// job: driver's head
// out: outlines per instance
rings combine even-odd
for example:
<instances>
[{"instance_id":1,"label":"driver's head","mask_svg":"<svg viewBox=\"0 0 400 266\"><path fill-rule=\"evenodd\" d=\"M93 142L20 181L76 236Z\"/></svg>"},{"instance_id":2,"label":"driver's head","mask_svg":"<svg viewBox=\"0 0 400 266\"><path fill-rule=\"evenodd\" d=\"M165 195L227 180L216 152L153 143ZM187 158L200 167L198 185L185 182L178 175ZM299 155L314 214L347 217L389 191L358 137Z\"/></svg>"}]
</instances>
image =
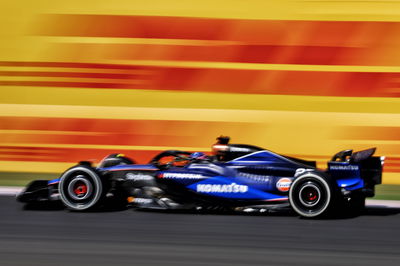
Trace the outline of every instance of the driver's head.
<instances>
[{"instance_id":1,"label":"driver's head","mask_svg":"<svg viewBox=\"0 0 400 266\"><path fill-rule=\"evenodd\" d=\"M190 159L197 160L204 160L208 158L206 154L202 152L195 152L191 154L190 155Z\"/></svg>"},{"instance_id":2,"label":"driver's head","mask_svg":"<svg viewBox=\"0 0 400 266\"><path fill-rule=\"evenodd\" d=\"M226 136L221 136L217 138L217 142L212 146L212 153L218 161L224 161L226 156L225 156L227 151L228 151L229 146L228 146L230 139L230 137Z\"/></svg>"}]
</instances>

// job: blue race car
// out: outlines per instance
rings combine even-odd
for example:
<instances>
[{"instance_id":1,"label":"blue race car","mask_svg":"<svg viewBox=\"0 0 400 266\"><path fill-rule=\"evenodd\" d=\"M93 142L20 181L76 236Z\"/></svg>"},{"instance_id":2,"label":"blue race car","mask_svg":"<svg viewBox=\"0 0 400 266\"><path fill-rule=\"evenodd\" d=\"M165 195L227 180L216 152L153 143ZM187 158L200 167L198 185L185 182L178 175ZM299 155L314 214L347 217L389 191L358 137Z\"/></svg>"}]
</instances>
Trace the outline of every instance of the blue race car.
<instances>
[{"instance_id":1,"label":"blue race car","mask_svg":"<svg viewBox=\"0 0 400 266\"><path fill-rule=\"evenodd\" d=\"M213 147L213 156L208 156L200 152L193 153L168 149L155 157L147 164L138 164L121 154L112 154L103 159L97 167L93 167L90 162L84 161L64 172L57 180L37 180L30 183L16 198L20 201L28 204L61 201L69 210L82 211L103 207L106 202L120 203L143 209L172 209L258 211L271 209L290 207L299 215L305 217L316 217L348 210L359 212L365 205L365 197L374 197L375 185L381 184L382 169L384 158L373 156L375 148L354 152L347 150L335 154L325 170L317 169L315 161L308 161L281 155L256 146L240 144L229 144L229 137L221 136Z\"/></svg>"}]
</instances>

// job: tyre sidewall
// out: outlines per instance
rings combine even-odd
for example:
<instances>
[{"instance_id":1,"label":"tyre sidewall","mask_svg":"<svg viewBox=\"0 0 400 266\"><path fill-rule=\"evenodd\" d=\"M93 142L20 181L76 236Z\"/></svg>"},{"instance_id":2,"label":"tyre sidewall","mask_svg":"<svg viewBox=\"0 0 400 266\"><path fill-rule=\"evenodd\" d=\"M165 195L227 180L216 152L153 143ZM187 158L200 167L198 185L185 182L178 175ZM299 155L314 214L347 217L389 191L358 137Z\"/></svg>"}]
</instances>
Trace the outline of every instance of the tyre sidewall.
<instances>
[{"instance_id":1,"label":"tyre sidewall","mask_svg":"<svg viewBox=\"0 0 400 266\"><path fill-rule=\"evenodd\" d=\"M71 210L78 211L82 211L92 209L99 203L102 198L103 194L103 186L102 182L100 178L93 168L81 165L73 167L64 172L60 178L59 189L60 196L61 200L65 206ZM91 182L93 189L92 195L89 196L91 199L83 204L76 200L74 201L68 191L68 187L71 182L79 176L83 176L79 178L84 178Z\"/></svg>"},{"instance_id":2,"label":"tyre sidewall","mask_svg":"<svg viewBox=\"0 0 400 266\"><path fill-rule=\"evenodd\" d=\"M293 182L289 191L289 201L291 205L295 212L304 217L309 218L317 217L325 215L329 213L332 208L333 203L335 195L332 184L328 176L326 176L320 173L310 172L302 175L296 178ZM320 191L320 200L323 205L315 210L311 210L313 206L309 207L303 204L300 199L300 190L304 184L309 184L309 183L317 186Z\"/></svg>"}]
</instances>

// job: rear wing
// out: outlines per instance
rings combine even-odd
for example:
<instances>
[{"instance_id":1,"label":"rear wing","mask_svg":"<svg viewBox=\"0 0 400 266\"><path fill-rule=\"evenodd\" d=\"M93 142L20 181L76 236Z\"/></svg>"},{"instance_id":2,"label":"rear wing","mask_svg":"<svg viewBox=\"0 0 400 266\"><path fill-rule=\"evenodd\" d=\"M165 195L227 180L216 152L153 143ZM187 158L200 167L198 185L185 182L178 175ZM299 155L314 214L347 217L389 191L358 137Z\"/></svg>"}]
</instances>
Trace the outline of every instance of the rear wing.
<instances>
[{"instance_id":1,"label":"rear wing","mask_svg":"<svg viewBox=\"0 0 400 266\"><path fill-rule=\"evenodd\" d=\"M350 149L341 151L337 153L332 157L331 161L347 162L354 163L358 163L371 157L375 153L376 149L376 147L372 148L356 152L353 153L353 150Z\"/></svg>"},{"instance_id":2,"label":"rear wing","mask_svg":"<svg viewBox=\"0 0 400 266\"><path fill-rule=\"evenodd\" d=\"M365 182L367 187L382 183L382 174L385 157L383 156L373 156L377 148L371 148L357 152L353 152L353 150L346 150L336 153L328 164L329 166L339 162L340 163L344 163L350 166L353 165L358 165L360 172L361 177Z\"/></svg>"},{"instance_id":3,"label":"rear wing","mask_svg":"<svg viewBox=\"0 0 400 266\"><path fill-rule=\"evenodd\" d=\"M361 176L364 180L366 182L366 186L371 185L381 184L382 182L382 175L385 156L378 157L374 156L370 156L370 157L363 159L360 161L353 161L359 163L360 167L360 172Z\"/></svg>"},{"instance_id":4,"label":"rear wing","mask_svg":"<svg viewBox=\"0 0 400 266\"><path fill-rule=\"evenodd\" d=\"M372 148L368 149L356 152L351 154L350 158L350 162L353 163L358 163L368 159L372 157L376 150L376 148Z\"/></svg>"}]
</instances>

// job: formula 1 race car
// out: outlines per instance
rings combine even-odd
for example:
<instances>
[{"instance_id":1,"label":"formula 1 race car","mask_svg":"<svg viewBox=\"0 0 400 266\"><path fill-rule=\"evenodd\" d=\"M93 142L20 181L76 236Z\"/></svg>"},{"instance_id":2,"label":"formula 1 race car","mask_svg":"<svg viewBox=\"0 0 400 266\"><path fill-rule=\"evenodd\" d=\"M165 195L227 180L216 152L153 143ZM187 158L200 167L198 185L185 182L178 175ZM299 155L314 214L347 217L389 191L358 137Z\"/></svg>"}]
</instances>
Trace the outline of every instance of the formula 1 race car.
<instances>
[{"instance_id":1,"label":"formula 1 race car","mask_svg":"<svg viewBox=\"0 0 400 266\"><path fill-rule=\"evenodd\" d=\"M178 209L193 210L221 209L238 210L263 210L285 208L291 208L299 215L305 217L316 217L348 210L359 212L365 205L365 198L374 196L375 185L381 184L381 180L384 157L374 157L375 148L355 152L347 150L336 153L329 162L326 170L317 169L315 161L308 161L281 155L252 145L229 144L229 137L221 136L213 147L213 155L209 156L200 152L193 153L175 150L167 150L157 155L147 164L138 164L121 154L112 154L103 159L97 167L92 166L90 162L84 161L64 172L57 180L37 180L30 183L17 197L20 202L29 203L60 201L70 210L83 211L102 207L106 201L110 200L141 209L151 209L174 210Z\"/></svg>"}]
</instances>

